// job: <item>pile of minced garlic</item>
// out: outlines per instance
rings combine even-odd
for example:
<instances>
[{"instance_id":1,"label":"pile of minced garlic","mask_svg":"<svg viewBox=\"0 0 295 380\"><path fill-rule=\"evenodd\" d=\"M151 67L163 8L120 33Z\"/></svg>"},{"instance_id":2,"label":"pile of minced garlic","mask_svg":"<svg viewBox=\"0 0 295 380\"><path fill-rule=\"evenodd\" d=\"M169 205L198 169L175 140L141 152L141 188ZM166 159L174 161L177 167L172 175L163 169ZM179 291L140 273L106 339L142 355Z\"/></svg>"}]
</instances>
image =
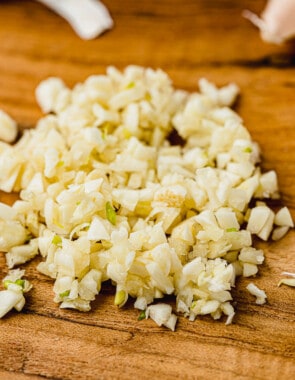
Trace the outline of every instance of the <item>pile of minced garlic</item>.
<instances>
[{"instance_id":1,"label":"pile of minced garlic","mask_svg":"<svg viewBox=\"0 0 295 380\"><path fill-rule=\"evenodd\" d=\"M37 102L47 115L38 121L36 128L24 131L22 137L13 145L8 144L17 136L16 123L4 112L0 112L0 135L5 142L0 142L0 189L5 192L20 191L20 199L11 206L0 204L0 251L6 252L7 265L11 270L3 282L5 289L0 292L0 318L13 308L20 310L24 304L23 293L30 289L30 283L23 279L24 271L13 268L30 260L40 253L42 260L36 268L43 274L53 279L54 300L63 308L72 308L84 311L90 310L91 304L100 291L102 282L109 280L116 286L115 305L122 307L130 296L135 299L134 307L141 310L140 318L152 317L157 324L166 326L174 330L177 318L170 305L156 301L168 293L176 296L175 311L193 320L199 315L210 314L215 320L225 315L227 324L231 323L234 315L231 291L237 276L254 277L264 260L263 251L252 246L252 236L256 235L263 240L280 239L293 225L291 215L285 206L275 214L262 199L279 197L276 172L272 171L262 173L259 164L259 147L251 138L240 117L230 108L239 92L234 83L219 89L203 78L199 82L200 92L191 93L173 88L170 78L163 71L129 65L123 72L109 66L105 75L94 75L70 89L58 78L50 78L40 83L36 90ZM265 303L265 292L251 282L247 289L257 297L257 304ZM182 145L171 142L171 132L180 136Z\"/></svg>"}]
</instances>

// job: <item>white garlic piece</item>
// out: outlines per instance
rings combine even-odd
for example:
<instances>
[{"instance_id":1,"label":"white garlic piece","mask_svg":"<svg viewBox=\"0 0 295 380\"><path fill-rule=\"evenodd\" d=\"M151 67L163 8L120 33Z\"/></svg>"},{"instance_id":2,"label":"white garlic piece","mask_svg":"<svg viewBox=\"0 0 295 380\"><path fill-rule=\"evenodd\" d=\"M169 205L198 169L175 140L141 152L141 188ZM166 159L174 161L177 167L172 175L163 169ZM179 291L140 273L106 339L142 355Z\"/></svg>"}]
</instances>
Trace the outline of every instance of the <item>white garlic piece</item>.
<instances>
[{"instance_id":1,"label":"white garlic piece","mask_svg":"<svg viewBox=\"0 0 295 380\"><path fill-rule=\"evenodd\" d=\"M0 111L0 140L1 140L7 143L12 143L15 139L17 135L17 131L18 132L16 123L8 114L1 110Z\"/></svg>"},{"instance_id":2,"label":"white garlic piece","mask_svg":"<svg viewBox=\"0 0 295 380\"><path fill-rule=\"evenodd\" d=\"M243 11L243 16L248 19L256 26L260 29L262 39L267 42L278 44L280 44L289 39L295 36L295 25L294 21L295 15L295 0L269 0L265 8L260 17L248 10Z\"/></svg>"},{"instance_id":3,"label":"white garlic piece","mask_svg":"<svg viewBox=\"0 0 295 380\"><path fill-rule=\"evenodd\" d=\"M67 20L79 37L85 40L93 39L104 32L104 31L113 27L113 21L107 9L100 1L94 0L84 0L83 2L79 0L37 0L50 8L62 17Z\"/></svg>"}]
</instances>

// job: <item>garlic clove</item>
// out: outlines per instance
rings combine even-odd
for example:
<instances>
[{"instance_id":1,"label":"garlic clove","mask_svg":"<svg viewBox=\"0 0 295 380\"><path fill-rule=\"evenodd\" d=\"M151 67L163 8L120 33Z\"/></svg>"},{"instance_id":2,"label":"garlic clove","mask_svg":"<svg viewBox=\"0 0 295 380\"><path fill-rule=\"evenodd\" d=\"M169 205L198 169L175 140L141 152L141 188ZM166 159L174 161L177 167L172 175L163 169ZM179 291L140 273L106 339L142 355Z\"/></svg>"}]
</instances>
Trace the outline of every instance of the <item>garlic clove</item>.
<instances>
[{"instance_id":1,"label":"garlic clove","mask_svg":"<svg viewBox=\"0 0 295 380\"><path fill-rule=\"evenodd\" d=\"M243 16L248 19L256 26L260 29L262 39L266 42L280 44L289 39L295 36L295 25L294 21L295 15L295 0L269 0L265 8L260 17L254 13L248 10L243 11Z\"/></svg>"}]
</instances>

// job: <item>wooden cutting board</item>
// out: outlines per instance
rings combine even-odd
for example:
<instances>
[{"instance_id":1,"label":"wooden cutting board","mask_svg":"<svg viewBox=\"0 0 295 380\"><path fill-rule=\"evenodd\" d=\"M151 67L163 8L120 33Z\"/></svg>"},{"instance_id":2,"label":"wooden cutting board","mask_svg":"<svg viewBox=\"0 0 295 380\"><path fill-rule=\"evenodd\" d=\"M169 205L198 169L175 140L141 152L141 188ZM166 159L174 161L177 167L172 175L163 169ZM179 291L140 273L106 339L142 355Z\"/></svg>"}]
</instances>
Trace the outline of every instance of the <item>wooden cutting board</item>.
<instances>
[{"instance_id":1,"label":"wooden cutting board","mask_svg":"<svg viewBox=\"0 0 295 380\"><path fill-rule=\"evenodd\" d=\"M143 1L128 0L124 2L105 0L115 22L114 29L95 40L86 42L79 39L64 20L34 1L0 1L0 107L17 120L21 129L32 127L41 115L34 98L34 89L39 81L51 75L61 76L69 86L84 79L90 74L103 73L109 64L122 68L131 63L162 68L170 74L176 87L195 90L199 78L204 76L220 85L233 81L241 87L241 94L237 107L253 137L261 146L263 154L263 168L277 170L283 204L289 207L295 219L295 45L291 43L279 47L263 43L256 29L240 16L244 8L260 13L266 1L255 0ZM90 314L61 309L53 302L52 281L36 271L36 261L24 266L34 287L28 296L24 311L20 314L12 312L0 321L0 379L158 379L292 379L295 374L295 289L284 286L277 287L282 271L295 271L295 234L293 230L279 242L257 243L265 252L266 260L254 282L267 292L268 303L259 307L246 289L249 279L240 279L233 293L236 312L233 325L225 326L224 320L215 322L209 317L200 318L193 323L180 316L175 333L157 326L151 320L137 321L138 313L131 302L119 311L113 304L114 289L106 284L94 303ZM0 193L0 201L10 203L17 199L17 195ZM4 255L0 255L0 278L7 273Z\"/></svg>"}]
</instances>

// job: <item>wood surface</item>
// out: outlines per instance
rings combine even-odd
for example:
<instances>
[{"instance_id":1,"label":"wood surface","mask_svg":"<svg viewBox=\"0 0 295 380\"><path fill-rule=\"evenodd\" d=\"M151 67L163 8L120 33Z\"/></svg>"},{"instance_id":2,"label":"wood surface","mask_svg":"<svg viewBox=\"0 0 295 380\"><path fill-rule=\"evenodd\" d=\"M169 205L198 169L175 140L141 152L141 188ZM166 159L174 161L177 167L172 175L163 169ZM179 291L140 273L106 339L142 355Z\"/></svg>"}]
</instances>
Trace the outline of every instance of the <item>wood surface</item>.
<instances>
[{"instance_id":1,"label":"wood surface","mask_svg":"<svg viewBox=\"0 0 295 380\"><path fill-rule=\"evenodd\" d=\"M270 45L262 42L256 29L240 15L244 8L260 13L266 2L261 0L204 0L124 1L104 0L115 20L115 28L95 40L86 42L79 39L65 21L40 4L30 1L1 0L0 5L0 108L10 113L22 128L31 128L41 115L34 98L34 90L39 81L51 75L60 76L70 85L85 79L89 74L103 73L109 64L122 68L131 63L162 68L170 74L176 87L195 90L198 78L204 76L220 85L233 81L242 89L237 108L254 139L260 144L263 154L263 168L277 170L283 204L289 207L295 219L295 44L291 42L281 46ZM180 316L176 332L156 326L151 320L137 321L138 314L131 301L120 311L113 304L114 289L106 283L89 313L62 310L53 302L52 281L35 270L37 260L24 266L34 287L27 297L27 303L22 313L12 312L0 321L0 379L9 380L52 379L292 379L295 374L295 289L284 286L276 287L283 271L295 271L295 232L291 231L282 241L255 244L265 250L266 259L254 282L267 292L268 303L259 307L246 289L249 279L240 279L233 292L236 312L233 325L225 326L224 320L215 322L209 317L199 318L193 323ZM0 194L0 201L10 203L17 199L17 194ZM0 254L0 278L7 273L4 255Z\"/></svg>"}]
</instances>

